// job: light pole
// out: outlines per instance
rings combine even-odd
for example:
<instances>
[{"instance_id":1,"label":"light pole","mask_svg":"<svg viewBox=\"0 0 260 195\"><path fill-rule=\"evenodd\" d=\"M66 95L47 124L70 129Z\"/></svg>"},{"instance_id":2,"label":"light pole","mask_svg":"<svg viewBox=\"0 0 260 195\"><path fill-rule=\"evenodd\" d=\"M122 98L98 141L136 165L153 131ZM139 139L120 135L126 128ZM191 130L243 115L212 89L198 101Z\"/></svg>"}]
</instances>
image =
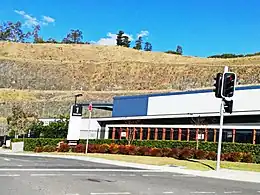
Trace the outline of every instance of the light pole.
<instances>
[{"instance_id":1,"label":"light pole","mask_svg":"<svg viewBox=\"0 0 260 195\"><path fill-rule=\"evenodd\" d=\"M84 96L81 94L76 94L75 97L75 106L77 103L77 97Z\"/></svg>"}]
</instances>

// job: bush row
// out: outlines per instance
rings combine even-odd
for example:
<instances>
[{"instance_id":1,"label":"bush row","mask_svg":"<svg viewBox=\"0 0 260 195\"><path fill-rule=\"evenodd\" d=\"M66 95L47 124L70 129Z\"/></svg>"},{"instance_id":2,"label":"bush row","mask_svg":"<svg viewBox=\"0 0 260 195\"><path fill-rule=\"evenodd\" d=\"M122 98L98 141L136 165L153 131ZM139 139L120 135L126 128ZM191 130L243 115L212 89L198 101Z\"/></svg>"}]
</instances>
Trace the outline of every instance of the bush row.
<instances>
[{"instance_id":1,"label":"bush row","mask_svg":"<svg viewBox=\"0 0 260 195\"><path fill-rule=\"evenodd\" d=\"M192 141L189 142L185 141L173 141L151 140L142 140L144 141L135 140L131 145L138 146L142 146L152 148L177 148L181 149L186 148L191 148L196 149L196 142ZM243 153L250 152L253 156L254 162L260 163L260 144L253 144L235 143L224 142L222 145L222 153L226 153L243 152ZM42 147L47 145L56 147L58 143L62 140L67 141L63 139L40 138L26 138L24 145L25 145L24 150L27 151L32 151L38 146ZM124 140L99 139L101 140L89 140L89 144L112 144L112 143L120 145L126 145L128 141ZM209 142L200 142L198 150L201 150L211 152L217 152L217 143ZM22 141L24 139L13 139L12 142ZM79 143L84 144L86 140L80 140Z\"/></svg>"},{"instance_id":2,"label":"bush row","mask_svg":"<svg viewBox=\"0 0 260 195\"><path fill-rule=\"evenodd\" d=\"M124 145L120 145L112 143L113 144L89 144L88 149L88 153L108 153L113 154L136 155L146 156L167 157L171 157L177 159L183 160L192 159L199 159L216 160L216 152L210 151L196 150L192 148L186 148L188 147L182 149L178 148L152 148L144 146ZM56 148L52 146L36 147L34 151L37 152L52 152L56 151L61 152L68 152L70 151L78 153L85 153L86 145L84 144L78 144L77 146L71 147L66 143L60 145L60 147ZM224 161L240 162L253 163L253 157L251 153L235 152L225 153L221 155L221 160Z\"/></svg>"}]
</instances>

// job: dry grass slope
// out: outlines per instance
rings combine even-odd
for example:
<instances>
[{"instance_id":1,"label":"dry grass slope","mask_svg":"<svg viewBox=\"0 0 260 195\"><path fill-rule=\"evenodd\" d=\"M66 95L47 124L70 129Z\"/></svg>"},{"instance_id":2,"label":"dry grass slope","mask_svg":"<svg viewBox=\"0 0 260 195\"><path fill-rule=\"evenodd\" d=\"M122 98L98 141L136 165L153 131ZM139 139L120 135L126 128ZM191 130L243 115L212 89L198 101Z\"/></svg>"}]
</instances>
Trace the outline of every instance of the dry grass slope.
<instances>
[{"instance_id":1,"label":"dry grass slope","mask_svg":"<svg viewBox=\"0 0 260 195\"><path fill-rule=\"evenodd\" d=\"M211 87L213 83L213 76L219 71L223 71L223 66L227 65L239 75L241 84L257 84L260 80L260 56L253 57L229 59L212 59L174 55L160 52L147 52L126 48L114 46L78 45L44 44L27 44L0 42L0 88L4 88L0 92L0 103L4 101L6 105L0 105L0 116L6 117L10 112L11 105L18 102L30 111L36 112L41 116L50 116L67 113L70 105L73 103L73 96L78 90L82 90L84 94L82 101L96 101L111 102L113 96L118 95L148 93L158 90L171 91ZM103 116L109 113L99 113L96 115Z\"/></svg>"},{"instance_id":2,"label":"dry grass slope","mask_svg":"<svg viewBox=\"0 0 260 195\"><path fill-rule=\"evenodd\" d=\"M1 66L0 70L1 74L0 87L5 88L11 87L21 89L58 90L78 90L81 88L84 90L104 91L127 90L180 90L212 86L212 78L217 71L222 71L224 65L229 65L232 70L236 71L245 84L252 84L259 83L260 63L260 57L253 57L230 59L211 59L192 57L188 57L158 52L149 52L139 51L132 49L113 46L77 45L35 44L29 44L7 43L2 42L0 45L0 62Z\"/></svg>"}]
</instances>

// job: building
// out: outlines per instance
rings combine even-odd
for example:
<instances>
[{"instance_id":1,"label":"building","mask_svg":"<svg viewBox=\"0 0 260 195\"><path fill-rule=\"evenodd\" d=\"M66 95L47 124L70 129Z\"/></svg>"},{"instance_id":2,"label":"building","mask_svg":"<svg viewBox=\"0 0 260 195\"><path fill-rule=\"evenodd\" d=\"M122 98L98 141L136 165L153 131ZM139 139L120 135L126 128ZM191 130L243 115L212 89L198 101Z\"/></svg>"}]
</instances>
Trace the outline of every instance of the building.
<instances>
[{"instance_id":1,"label":"building","mask_svg":"<svg viewBox=\"0 0 260 195\"><path fill-rule=\"evenodd\" d=\"M112 113L112 117L96 119L100 126L96 136L100 138L125 139L131 129L134 129L134 135L135 139L176 140L193 140L202 139L206 141L216 141L218 135L219 121L220 99L215 98L214 94L211 89L199 90L154 94L150 94L133 96L124 96L114 97ZM260 143L260 105L259 101L260 97L260 86L241 86L237 87L233 98L234 102L232 114L225 113L224 124L224 132L223 141L254 143ZM87 126L87 119L82 118L78 119L77 123L82 123L80 128Z\"/></svg>"}]
</instances>

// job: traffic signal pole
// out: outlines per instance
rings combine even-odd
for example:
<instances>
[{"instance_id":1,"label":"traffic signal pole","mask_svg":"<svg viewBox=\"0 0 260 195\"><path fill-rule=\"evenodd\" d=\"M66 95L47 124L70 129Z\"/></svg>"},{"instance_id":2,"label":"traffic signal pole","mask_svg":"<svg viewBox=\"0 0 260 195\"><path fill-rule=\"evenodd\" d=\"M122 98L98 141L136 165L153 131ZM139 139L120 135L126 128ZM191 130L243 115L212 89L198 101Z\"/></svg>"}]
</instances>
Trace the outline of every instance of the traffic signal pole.
<instances>
[{"instance_id":1,"label":"traffic signal pole","mask_svg":"<svg viewBox=\"0 0 260 195\"><path fill-rule=\"evenodd\" d=\"M217 157L216 171L219 171L220 167L221 153L222 136L223 132L223 128L224 114L224 102L222 98L221 102L220 111L220 119L219 134L218 146Z\"/></svg>"},{"instance_id":2,"label":"traffic signal pole","mask_svg":"<svg viewBox=\"0 0 260 195\"><path fill-rule=\"evenodd\" d=\"M216 171L219 171L220 167L221 153L222 138L223 130L224 113L224 98L221 98L220 113L220 119L219 134L218 147L217 156ZM229 67L225 66L224 70L224 74L226 72L228 72L228 68ZM223 84L221 85L223 86ZM221 88L223 89L223 87ZM221 92L222 94L222 91Z\"/></svg>"}]
</instances>

